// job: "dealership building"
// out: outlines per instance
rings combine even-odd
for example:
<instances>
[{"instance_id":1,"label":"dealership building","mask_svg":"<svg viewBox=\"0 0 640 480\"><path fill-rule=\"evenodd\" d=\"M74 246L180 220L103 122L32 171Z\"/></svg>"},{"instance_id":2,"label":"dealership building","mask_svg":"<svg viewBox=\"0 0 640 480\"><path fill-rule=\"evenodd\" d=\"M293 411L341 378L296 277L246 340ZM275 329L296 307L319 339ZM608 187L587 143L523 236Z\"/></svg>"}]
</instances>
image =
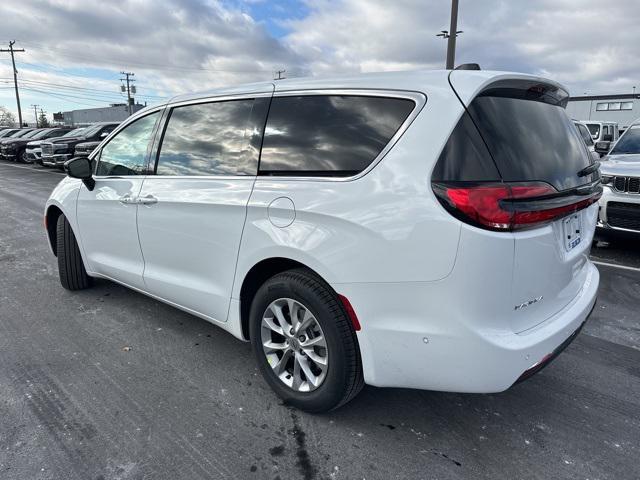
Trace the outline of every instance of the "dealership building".
<instances>
[{"instance_id":1,"label":"dealership building","mask_svg":"<svg viewBox=\"0 0 640 480\"><path fill-rule=\"evenodd\" d=\"M640 118L640 94L620 94L616 95L598 95L570 97L566 110L568 115L575 120L588 121L604 121L617 122L620 129L625 129L635 120Z\"/></svg>"},{"instance_id":2,"label":"dealership building","mask_svg":"<svg viewBox=\"0 0 640 480\"><path fill-rule=\"evenodd\" d=\"M129 114L126 103L120 104L112 104L107 107L84 109L55 113L53 117L55 122L70 126L82 126L99 122L120 122L128 118ZM132 104L132 114L144 108L144 105L138 104Z\"/></svg>"}]
</instances>

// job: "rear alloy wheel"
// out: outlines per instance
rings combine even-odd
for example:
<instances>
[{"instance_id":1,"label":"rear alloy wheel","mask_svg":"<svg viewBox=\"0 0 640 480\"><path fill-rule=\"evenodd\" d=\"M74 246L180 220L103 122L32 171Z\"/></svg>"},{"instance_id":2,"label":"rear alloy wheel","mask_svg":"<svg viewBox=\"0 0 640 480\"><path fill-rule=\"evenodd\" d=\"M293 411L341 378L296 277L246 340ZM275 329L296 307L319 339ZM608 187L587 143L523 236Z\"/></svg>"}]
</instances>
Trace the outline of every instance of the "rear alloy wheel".
<instances>
[{"instance_id":1,"label":"rear alloy wheel","mask_svg":"<svg viewBox=\"0 0 640 480\"><path fill-rule=\"evenodd\" d=\"M68 221L64 215L59 215L57 223L56 251L57 257L60 282L65 289L74 291L89 288L92 284L92 278L87 275L75 236Z\"/></svg>"},{"instance_id":2,"label":"rear alloy wheel","mask_svg":"<svg viewBox=\"0 0 640 480\"><path fill-rule=\"evenodd\" d=\"M261 327L261 336L263 351L271 368L278 378L287 386L297 392L307 392L312 391L319 387L325 379L329 361L326 341L322 329L314 316L304 305L297 301L289 298L280 298L272 302L267 308L263 315Z\"/></svg>"},{"instance_id":3,"label":"rear alloy wheel","mask_svg":"<svg viewBox=\"0 0 640 480\"><path fill-rule=\"evenodd\" d=\"M363 381L360 354L354 329L336 293L323 281L311 272L301 269L295 269L278 274L266 281L259 289L253 299L250 316L250 335L254 354L260 370L270 387L288 404L309 412L321 412L337 408L352 399L362 389Z\"/></svg>"}]
</instances>

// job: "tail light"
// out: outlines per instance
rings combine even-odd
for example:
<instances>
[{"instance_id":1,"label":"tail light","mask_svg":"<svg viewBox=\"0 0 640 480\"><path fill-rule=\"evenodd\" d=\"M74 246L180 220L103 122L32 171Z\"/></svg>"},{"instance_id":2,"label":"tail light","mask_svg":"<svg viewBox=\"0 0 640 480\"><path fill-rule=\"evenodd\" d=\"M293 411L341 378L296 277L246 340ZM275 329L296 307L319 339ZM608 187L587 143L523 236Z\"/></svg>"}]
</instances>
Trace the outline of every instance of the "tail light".
<instances>
[{"instance_id":1,"label":"tail light","mask_svg":"<svg viewBox=\"0 0 640 480\"><path fill-rule=\"evenodd\" d=\"M602 189L598 184L586 196L584 192L573 191L560 193L549 184L541 182L511 183L479 183L472 185L465 184L461 185L433 183L433 189L442 205L455 216L468 223L487 229L501 231L510 231L530 228L544 224L584 208L596 202L600 197Z\"/></svg>"}]
</instances>

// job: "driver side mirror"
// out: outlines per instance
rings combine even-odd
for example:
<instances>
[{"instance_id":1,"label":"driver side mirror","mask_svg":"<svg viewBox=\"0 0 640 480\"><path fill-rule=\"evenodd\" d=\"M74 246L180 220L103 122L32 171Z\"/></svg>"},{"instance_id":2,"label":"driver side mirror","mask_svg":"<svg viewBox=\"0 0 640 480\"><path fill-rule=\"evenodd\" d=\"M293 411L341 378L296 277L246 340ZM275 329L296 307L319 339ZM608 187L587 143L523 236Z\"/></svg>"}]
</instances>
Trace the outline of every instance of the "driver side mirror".
<instances>
[{"instance_id":1,"label":"driver side mirror","mask_svg":"<svg viewBox=\"0 0 640 480\"><path fill-rule=\"evenodd\" d=\"M595 151L602 156L606 155L609 151L611 142L609 141L599 141L595 143Z\"/></svg>"},{"instance_id":2,"label":"driver side mirror","mask_svg":"<svg viewBox=\"0 0 640 480\"><path fill-rule=\"evenodd\" d=\"M74 178L81 179L87 188L92 191L95 186L95 180L93 179L92 172L91 161L87 158L82 157L69 160L64 164L64 169L68 176Z\"/></svg>"}]
</instances>

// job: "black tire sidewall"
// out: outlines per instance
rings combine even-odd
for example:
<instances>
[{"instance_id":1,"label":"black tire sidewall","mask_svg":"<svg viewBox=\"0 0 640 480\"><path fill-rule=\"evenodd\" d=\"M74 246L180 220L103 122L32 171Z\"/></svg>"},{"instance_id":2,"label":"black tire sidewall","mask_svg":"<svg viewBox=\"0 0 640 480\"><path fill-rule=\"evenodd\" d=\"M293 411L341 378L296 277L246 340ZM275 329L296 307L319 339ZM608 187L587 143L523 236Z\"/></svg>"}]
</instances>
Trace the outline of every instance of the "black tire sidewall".
<instances>
[{"instance_id":1,"label":"black tire sidewall","mask_svg":"<svg viewBox=\"0 0 640 480\"><path fill-rule=\"evenodd\" d=\"M327 294L335 296L328 286L320 285L324 292L319 292L317 286L310 288L298 274L283 273L271 278L257 292L253 300L250 315L250 335L252 346L259 368L269 385L286 403L306 411L317 412L329 410L339 405L349 387L347 373L350 367L347 363L347 356L341 334L336 323L336 301L335 297L332 310L331 301L327 301ZM326 376L321 386L310 392L297 392L286 386L275 374L266 360L261 341L261 323L263 314L270 303L278 298L291 298L300 302L315 316L323 331L327 344L329 363ZM343 311L338 308L337 313L344 316Z\"/></svg>"}]
</instances>

